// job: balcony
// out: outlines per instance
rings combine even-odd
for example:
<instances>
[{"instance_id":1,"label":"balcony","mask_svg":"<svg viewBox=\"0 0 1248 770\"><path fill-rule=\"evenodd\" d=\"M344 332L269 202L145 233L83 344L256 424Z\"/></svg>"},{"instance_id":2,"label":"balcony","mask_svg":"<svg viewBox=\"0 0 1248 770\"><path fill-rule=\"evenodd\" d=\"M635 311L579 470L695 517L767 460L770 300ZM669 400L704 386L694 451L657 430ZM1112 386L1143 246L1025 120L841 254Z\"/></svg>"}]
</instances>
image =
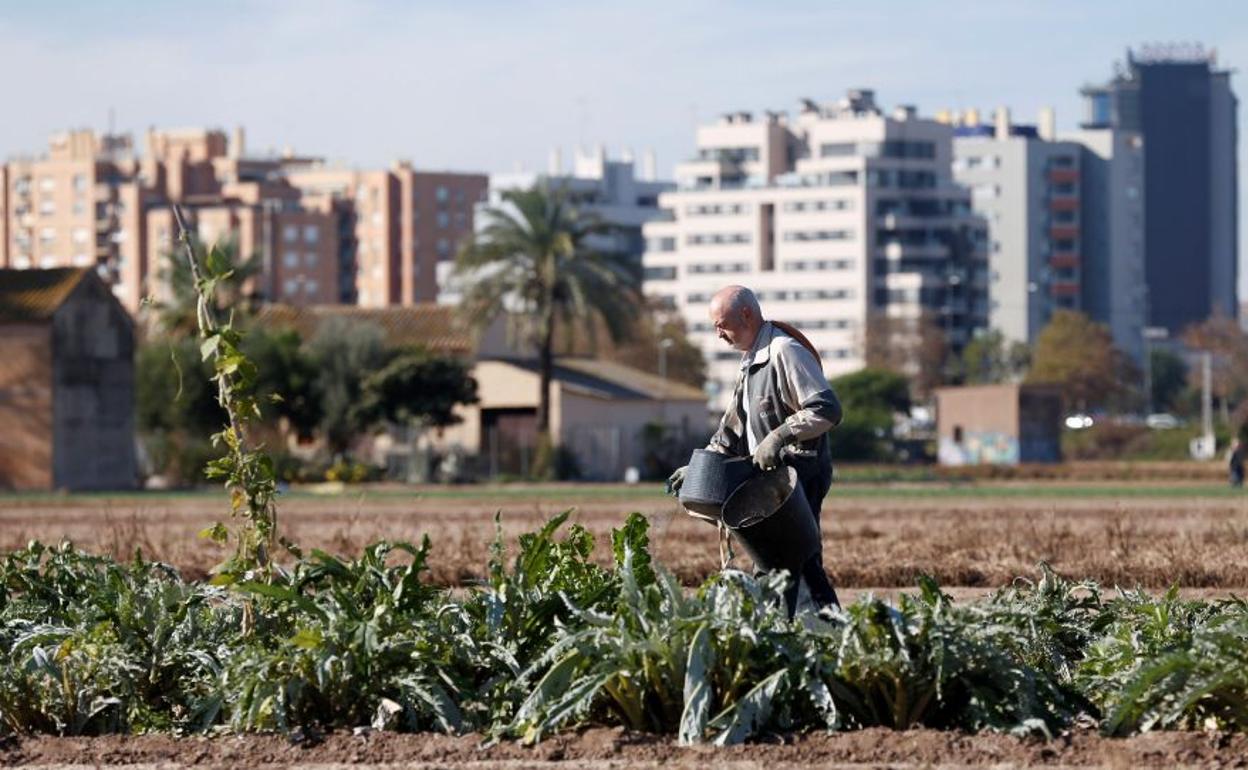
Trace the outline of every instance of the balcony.
<instances>
[{"instance_id":1,"label":"balcony","mask_svg":"<svg viewBox=\"0 0 1248 770\"><path fill-rule=\"evenodd\" d=\"M877 251L880 256L889 260L912 259L946 259L949 255L949 247L939 243L917 244L906 244L896 241L882 243Z\"/></svg>"},{"instance_id":2,"label":"balcony","mask_svg":"<svg viewBox=\"0 0 1248 770\"><path fill-rule=\"evenodd\" d=\"M1055 184L1074 183L1079 180L1079 171L1075 169L1054 168L1049 171L1047 177L1049 182Z\"/></svg>"},{"instance_id":3,"label":"balcony","mask_svg":"<svg viewBox=\"0 0 1248 770\"><path fill-rule=\"evenodd\" d=\"M1052 269L1077 269L1080 265L1080 256L1074 252L1056 252L1049 257L1048 264Z\"/></svg>"},{"instance_id":4,"label":"balcony","mask_svg":"<svg viewBox=\"0 0 1248 770\"><path fill-rule=\"evenodd\" d=\"M1078 238L1079 234L1079 230L1078 226L1072 225L1052 225L1049 230L1049 237L1053 240L1072 240Z\"/></svg>"},{"instance_id":5,"label":"balcony","mask_svg":"<svg viewBox=\"0 0 1248 770\"><path fill-rule=\"evenodd\" d=\"M1078 296L1080 292L1080 287L1077 281L1055 281L1050 284L1050 295L1053 297L1069 297Z\"/></svg>"},{"instance_id":6,"label":"balcony","mask_svg":"<svg viewBox=\"0 0 1248 770\"><path fill-rule=\"evenodd\" d=\"M1063 197L1054 197L1049 200L1049 209L1054 212L1061 211L1078 211L1080 204L1079 198L1070 195Z\"/></svg>"}]
</instances>

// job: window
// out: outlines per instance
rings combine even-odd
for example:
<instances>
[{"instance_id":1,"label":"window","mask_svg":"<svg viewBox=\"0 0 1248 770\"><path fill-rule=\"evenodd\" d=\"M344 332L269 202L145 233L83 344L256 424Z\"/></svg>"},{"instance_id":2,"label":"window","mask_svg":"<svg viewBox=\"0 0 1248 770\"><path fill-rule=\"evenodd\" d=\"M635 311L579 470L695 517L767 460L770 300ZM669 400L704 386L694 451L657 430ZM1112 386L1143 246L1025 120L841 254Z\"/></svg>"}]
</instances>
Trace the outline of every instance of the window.
<instances>
[{"instance_id":1,"label":"window","mask_svg":"<svg viewBox=\"0 0 1248 770\"><path fill-rule=\"evenodd\" d=\"M853 231L846 229L839 229L835 230L788 231L783 234L783 240L794 242L840 240L845 240L853 237Z\"/></svg>"},{"instance_id":2,"label":"window","mask_svg":"<svg viewBox=\"0 0 1248 770\"><path fill-rule=\"evenodd\" d=\"M436 224L439 229L445 229L449 224L449 214L444 211L438 211L436 215Z\"/></svg>"},{"instance_id":3,"label":"window","mask_svg":"<svg viewBox=\"0 0 1248 770\"><path fill-rule=\"evenodd\" d=\"M436 243L436 251L439 257L449 257L451 249L449 240L445 238L439 238Z\"/></svg>"},{"instance_id":4,"label":"window","mask_svg":"<svg viewBox=\"0 0 1248 770\"><path fill-rule=\"evenodd\" d=\"M297 242L299 235L299 229L297 225L289 224L284 226L283 231L283 238L285 242L290 243Z\"/></svg>"},{"instance_id":5,"label":"window","mask_svg":"<svg viewBox=\"0 0 1248 770\"><path fill-rule=\"evenodd\" d=\"M846 199L830 199L826 200L790 201L783 203L782 211L793 213L829 211L840 211L851 210L853 206L853 201Z\"/></svg>"},{"instance_id":6,"label":"window","mask_svg":"<svg viewBox=\"0 0 1248 770\"><path fill-rule=\"evenodd\" d=\"M310 244L314 244L318 242L319 238L319 227L315 225L304 225L304 242Z\"/></svg>"},{"instance_id":7,"label":"window","mask_svg":"<svg viewBox=\"0 0 1248 770\"><path fill-rule=\"evenodd\" d=\"M304 285L304 290L306 295L310 296L314 295L318 292L319 288L318 282L315 280L308 280Z\"/></svg>"},{"instance_id":8,"label":"window","mask_svg":"<svg viewBox=\"0 0 1248 770\"><path fill-rule=\"evenodd\" d=\"M47 247L56 241L57 233L56 229L51 227L45 227L40 230L39 238L41 246Z\"/></svg>"},{"instance_id":9,"label":"window","mask_svg":"<svg viewBox=\"0 0 1248 770\"><path fill-rule=\"evenodd\" d=\"M699 160L719 160L739 163L749 161L757 161L760 157L759 147L753 146L746 146L744 147L731 147L703 148L699 150L698 156Z\"/></svg>"},{"instance_id":10,"label":"window","mask_svg":"<svg viewBox=\"0 0 1248 770\"><path fill-rule=\"evenodd\" d=\"M92 265L93 261L89 255L82 253L77 253L72 259L73 265L79 267L88 267Z\"/></svg>"},{"instance_id":11,"label":"window","mask_svg":"<svg viewBox=\"0 0 1248 770\"><path fill-rule=\"evenodd\" d=\"M676 250L676 239L673 237L662 237L660 238L651 238L646 240L646 250L654 252L670 252Z\"/></svg>"},{"instance_id":12,"label":"window","mask_svg":"<svg viewBox=\"0 0 1248 770\"><path fill-rule=\"evenodd\" d=\"M319 261L319 256L317 252L308 252L304 254L305 266L308 268L316 268Z\"/></svg>"},{"instance_id":13,"label":"window","mask_svg":"<svg viewBox=\"0 0 1248 770\"><path fill-rule=\"evenodd\" d=\"M283 264L286 268L290 268L292 269L298 267L299 259L298 253L289 251L284 254L283 260Z\"/></svg>"},{"instance_id":14,"label":"window","mask_svg":"<svg viewBox=\"0 0 1248 770\"><path fill-rule=\"evenodd\" d=\"M85 214L86 210L86 206L83 200L77 198L72 205L72 213L76 216L81 216Z\"/></svg>"},{"instance_id":15,"label":"window","mask_svg":"<svg viewBox=\"0 0 1248 770\"><path fill-rule=\"evenodd\" d=\"M438 203L444 203L448 201L449 197L449 191L447 187L443 186L437 186L435 193L435 197Z\"/></svg>"},{"instance_id":16,"label":"window","mask_svg":"<svg viewBox=\"0 0 1248 770\"><path fill-rule=\"evenodd\" d=\"M643 275L644 280L674 280L676 277L676 267L665 266L663 267L648 267L644 268Z\"/></svg>"},{"instance_id":17,"label":"window","mask_svg":"<svg viewBox=\"0 0 1248 770\"><path fill-rule=\"evenodd\" d=\"M455 213L455 224L457 228L462 228L466 227L467 223L467 217L466 213L461 211Z\"/></svg>"},{"instance_id":18,"label":"window","mask_svg":"<svg viewBox=\"0 0 1248 770\"><path fill-rule=\"evenodd\" d=\"M73 190L77 193L83 193L87 188L87 179L85 174L75 174L73 178Z\"/></svg>"},{"instance_id":19,"label":"window","mask_svg":"<svg viewBox=\"0 0 1248 770\"><path fill-rule=\"evenodd\" d=\"M1054 194L1065 195L1072 195L1075 191L1075 184L1068 182L1056 184L1052 187Z\"/></svg>"},{"instance_id":20,"label":"window","mask_svg":"<svg viewBox=\"0 0 1248 770\"><path fill-rule=\"evenodd\" d=\"M851 259L821 259L819 260L799 260L787 261L783 263L783 269L790 271L804 271L808 270L823 271L848 270L853 268L855 262Z\"/></svg>"},{"instance_id":21,"label":"window","mask_svg":"<svg viewBox=\"0 0 1248 770\"><path fill-rule=\"evenodd\" d=\"M88 242L90 238L90 232L85 228L75 228L72 233L72 240L74 244L84 244Z\"/></svg>"},{"instance_id":22,"label":"window","mask_svg":"<svg viewBox=\"0 0 1248 770\"><path fill-rule=\"evenodd\" d=\"M847 143L825 143L821 145L820 152L821 157L841 157L852 156L857 153L857 147L856 143L849 142Z\"/></svg>"},{"instance_id":23,"label":"window","mask_svg":"<svg viewBox=\"0 0 1248 770\"><path fill-rule=\"evenodd\" d=\"M40 201L39 210L41 216L51 216L55 214L55 204L53 200L49 199Z\"/></svg>"},{"instance_id":24,"label":"window","mask_svg":"<svg viewBox=\"0 0 1248 770\"><path fill-rule=\"evenodd\" d=\"M686 241L687 245L710 245L733 244L745 244L750 242L750 233L715 233L713 234L696 234L687 236Z\"/></svg>"},{"instance_id":25,"label":"window","mask_svg":"<svg viewBox=\"0 0 1248 770\"><path fill-rule=\"evenodd\" d=\"M749 265L746 263L704 263L700 264L689 264L686 271L691 274L743 273L749 271Z\"/></svg>"},{"instance_id":26,"label":"window","mask_svg":"<svg viewBox=\"0 0 1248 770\"><path fill-rule=\"evenodd\" d=\"M39 182L39 190L46 193L51 192L55 189L55 180L51 177L42 177Z\"/></svg>"},{"instance_id":27,"label":"window","mask_svg":"<svg viewBox=\"0 0 1248 770\"><path fill-rule=\"evenodd\" d=\"M704 204L690 205L686 207L686 215L693 216L736 215L750 212L750 205L741 203L734 204Z\"/></svg>"},{"instance_id":28,"label":"window","mask_svg":"<svg viewBox=\"0 0 1248 770\"><path fill-rule=\"evenodd\" d=\"M286 296L293 296L298 293L299 283L296 279L287 279L283 285L283 291Z\"/></svg>"}]
</instances>

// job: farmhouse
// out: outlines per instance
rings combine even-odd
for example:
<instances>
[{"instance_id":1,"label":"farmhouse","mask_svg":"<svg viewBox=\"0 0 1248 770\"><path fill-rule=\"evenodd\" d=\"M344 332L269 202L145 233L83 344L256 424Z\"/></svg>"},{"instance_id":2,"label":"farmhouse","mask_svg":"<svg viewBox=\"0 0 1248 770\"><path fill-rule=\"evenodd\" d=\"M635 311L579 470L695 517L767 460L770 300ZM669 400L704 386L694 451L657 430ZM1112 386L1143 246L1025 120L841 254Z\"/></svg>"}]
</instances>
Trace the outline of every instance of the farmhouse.
<instances>
[{"instance_id":1,"label":"farmhouse","mask_svg":"<svg viewBox=\"0 0 1248 770\"><path fill-rule=\"evenodd\" d=\"M0 425L0 490L87 490L135 488L137 475L134 429L134 333L131 319L95 271L81 267L40 270L0 270Z\"/></svg>"}]
</instances>

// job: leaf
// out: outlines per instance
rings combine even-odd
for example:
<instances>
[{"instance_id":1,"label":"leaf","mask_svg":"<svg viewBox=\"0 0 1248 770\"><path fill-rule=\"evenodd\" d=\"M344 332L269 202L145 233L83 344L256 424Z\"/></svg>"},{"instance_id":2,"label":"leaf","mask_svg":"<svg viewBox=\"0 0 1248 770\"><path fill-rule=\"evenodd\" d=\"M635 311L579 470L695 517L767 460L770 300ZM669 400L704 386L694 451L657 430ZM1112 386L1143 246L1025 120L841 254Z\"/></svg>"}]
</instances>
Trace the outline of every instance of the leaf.
<instances>
[{"instance_id":1,"label":"leaf","mask_svg":"<svg viewBox=\"0 0 1248 770\"><path fill-rule=\"evenodd\" d=\"M702 742L710 715L713 693L711 671L715 664L714 650L711 644L711 633L707 624L703 623L698 628L689 647L688 658L685 669L683 696L684 705L679 730L679 741L681 745L690 745Z\"/></svg>"},{"instance_id":2,"label":"leaf","mask_svg":"<svg viewBox=\"0 0 1248 770\"><path fill-rule=\"evenodd\" d=\"M783 669L772 674L757 684L740 700L713 720L710 726L723 729L713 742L718 746L736 745L756 734L769 720L773 700L786 679L787 671Z\"/></svg>"},{"instance_id":3,"label":"leaf","mask_svg":"<svg viewBox=\"0 0 1248 770\"><path fill-rule=\"evenodd\" d=\"M219 545L225 545L228 541L228 530L222 523L218 522L211 526L200 531L197 536L202 539L208 539Z\"/></svg>"}]
</instances>

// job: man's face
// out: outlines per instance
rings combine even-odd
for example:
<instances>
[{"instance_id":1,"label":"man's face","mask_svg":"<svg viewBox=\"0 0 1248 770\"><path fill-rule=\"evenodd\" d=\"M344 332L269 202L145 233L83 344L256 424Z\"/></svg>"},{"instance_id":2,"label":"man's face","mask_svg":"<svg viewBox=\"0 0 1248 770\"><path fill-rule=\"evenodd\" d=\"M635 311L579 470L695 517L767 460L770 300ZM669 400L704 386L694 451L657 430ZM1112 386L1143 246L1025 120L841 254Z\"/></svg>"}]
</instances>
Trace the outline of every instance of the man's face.
<instances>
[{"instance_id":1,"label":"man's face","mask_svg":"<svg viewBox=\"0 0 1248 770\"><path fill-rule=\"evenodd\" d=\"M710 308L710 319L715 329L718 338L729 344L731 348L744 352L749 351L753 343L753 325L751 321L752 314L748 308L740 310L734 313L725 308L723 303L713 302Z\"/></svg>"}]
</instances>

